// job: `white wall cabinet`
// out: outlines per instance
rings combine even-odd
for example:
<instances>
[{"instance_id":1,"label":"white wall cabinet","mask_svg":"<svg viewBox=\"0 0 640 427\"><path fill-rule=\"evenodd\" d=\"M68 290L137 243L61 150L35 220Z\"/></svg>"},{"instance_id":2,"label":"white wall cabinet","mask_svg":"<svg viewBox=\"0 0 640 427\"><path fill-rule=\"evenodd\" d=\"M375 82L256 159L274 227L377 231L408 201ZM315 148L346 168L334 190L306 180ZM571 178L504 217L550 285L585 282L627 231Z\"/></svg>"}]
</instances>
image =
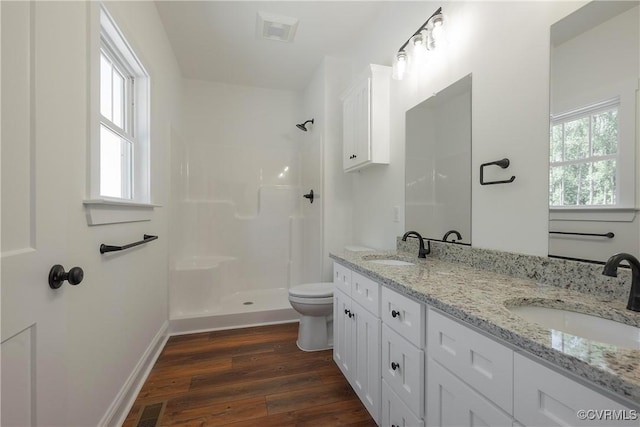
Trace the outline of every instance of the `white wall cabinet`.
<instances>
[{"instance_id":1,"label":"white wall cabinet","mask_svg":"<svg viewBox=\"0 0 640 427\"><path fill-rule=\"evenodd\" d=\"M379 318L380 285L365 277L342 266L334 264L334 343L333 356L335 361L375 421L380 423L381 384L380 357L381 322ZM343 291L348 289L348 293Z\"/></svg>"},{"instance_id":2,"label":"white wall cabinet","mask_svg":"<svg viewBox=\"0 0 640 427\"><path fill-rule=\"evenodd\" d=\"M372 164L389 164L389 124L390 120L389 109L389 96L391 67L371 64L367 68L342 95L343 109L343 167L345 171L350 172Z\"/></svg>"}]
</instances>

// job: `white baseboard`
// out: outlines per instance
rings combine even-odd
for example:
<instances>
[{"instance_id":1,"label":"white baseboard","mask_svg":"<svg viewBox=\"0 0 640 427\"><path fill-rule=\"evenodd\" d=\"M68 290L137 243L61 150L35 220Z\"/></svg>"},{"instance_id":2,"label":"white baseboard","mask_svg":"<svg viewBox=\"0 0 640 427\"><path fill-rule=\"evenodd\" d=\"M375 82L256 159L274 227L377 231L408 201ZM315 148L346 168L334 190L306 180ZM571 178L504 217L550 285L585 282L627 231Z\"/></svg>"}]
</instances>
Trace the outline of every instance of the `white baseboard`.
<instances>
[{"instance_id":1,"label":"white baseboard","mask_svg":"<svg viewBox=\"0 0 640 427\"><path fill-rule=\"evenodd\" d=\"M128 413L133 405L138 394L168 339L168 332L169 324L166 320L143 355L127 380L101 420L98 425L101 426L121 426L125 420Z\"/></svg>"},{"instance_id":2,"label":"white baseboard","mask_svg":"<svg viewBox=\"0 0 640 427\"><path fill-rule=\"evenodd\" d=\"M292 308L256 312L242 313L231 314L203 316L191 318L170 319L170 336L219 330L231 329L274 324L296 322L299 320L299 314Z\"/></svg>"}]
</instances>

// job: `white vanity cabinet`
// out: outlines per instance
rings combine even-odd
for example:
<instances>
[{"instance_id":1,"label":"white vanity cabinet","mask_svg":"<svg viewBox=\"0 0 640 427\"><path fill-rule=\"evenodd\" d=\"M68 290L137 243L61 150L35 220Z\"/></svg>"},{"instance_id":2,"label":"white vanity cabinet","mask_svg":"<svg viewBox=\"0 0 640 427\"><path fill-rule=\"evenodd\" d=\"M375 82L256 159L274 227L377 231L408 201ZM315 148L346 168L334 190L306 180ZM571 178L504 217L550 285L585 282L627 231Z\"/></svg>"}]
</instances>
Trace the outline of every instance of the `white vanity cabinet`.
<instances>
[{"instance_id":1,"label":"white vanity cabinet","mask_svg":"<svg viewBox=\"0 0 640 427\"><path fill-rule=\"evenodd\" d=\"M389 124L390 120L389 105L391 67L371 64L367 68L344 93L341 98L343 105L343 167L346 172L350 172L371 164L389 164Z\"/></svg>"},{"instance_id":2,"label":"white vanity cabinet","mask_svg":"<svg viewBox=\"0 0 640 427\"><path fill-rule=\"evenodd\" d=\"M380 338L381 322L379 318L380 290L379 284L334 262L334 341L333 356L335 361L375 421L380 422L381 381L380 364Z\"/></svg>"},{"instance_id":3,"label":"white vanity cabinet","mask_svg":"<svg viewBox=\"0 0 640 427\"><path fill-rule=\"evenodd\" d=\"M382 325L382 370L383 386L382 413L383 425L409 426L418 425L423 425L425 393L425 368L424 355L426 306L390 289L383 286L382 291L381 311Z\"/></svg>"}]
</instances>

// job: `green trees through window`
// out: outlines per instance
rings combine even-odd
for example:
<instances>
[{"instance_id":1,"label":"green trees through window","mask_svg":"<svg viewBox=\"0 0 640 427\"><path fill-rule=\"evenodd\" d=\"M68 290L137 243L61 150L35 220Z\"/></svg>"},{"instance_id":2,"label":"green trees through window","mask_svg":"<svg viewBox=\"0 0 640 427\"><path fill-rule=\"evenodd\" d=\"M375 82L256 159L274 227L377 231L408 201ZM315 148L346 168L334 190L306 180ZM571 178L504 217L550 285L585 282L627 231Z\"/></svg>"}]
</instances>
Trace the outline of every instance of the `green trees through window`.
<instances>
[{"instance_id":1,"label":"green trees through window","mask_svg":"<svg viewBox=\"0 0 640 427\"><path fill-rule=\"evenodd\" d=\"M565 115L563 119L552 120L551 131L550 158L550 206L597 206L616 205L617 199L618 120L618 104L602 109L582 110L581 114Z\"/></svg>"}]
</instances>

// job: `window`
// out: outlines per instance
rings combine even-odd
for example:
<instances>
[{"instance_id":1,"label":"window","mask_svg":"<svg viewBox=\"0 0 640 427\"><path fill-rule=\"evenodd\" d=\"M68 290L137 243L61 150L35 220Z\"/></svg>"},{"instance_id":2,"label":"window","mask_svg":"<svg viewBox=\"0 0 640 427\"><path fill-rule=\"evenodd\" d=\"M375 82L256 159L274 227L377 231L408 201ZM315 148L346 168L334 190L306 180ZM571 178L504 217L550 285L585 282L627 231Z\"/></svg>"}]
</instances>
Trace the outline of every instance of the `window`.
<instances>
[{"instance_id":1,"label":"window","mask_svg":"<svg viewBox=\"0 0 640 427\"><path fill-rule=\"evenodd\" d=\"M101 198L107 198L142 203L149 203L149 115L148 110L149 98L149 77L133 50L103 6L100 10L99 72L99 98L97 131L94 135L98 142L93 148L95 158L92 164L98 171L92 171L92 195Z\"/></svg>"},{"instance_id":2,"label":"window","mask_svg":"<svg viewBox=\"0 0 640 427\"><path fill-rule=\"evenodd\" d=\"M553 117L551 124L550 165L550 198L549 203L551 207L616 207L620 202L619 157L619 129L618 116L620 101L616 99Z\"/></svg>"},{"instance_id":3,"label":"window","mask_svg":"<svg viewBox=\"0 0 640 427\"><path fill-rule=\"evenodd\" d=\"M133 124L134 111L133 96L134 77L128 72L123 64L114 55L109 52L108 46L103 45L100 54L100 196L131 199L132 193L132 153L135 142L135 134Z\"/></svg>"}]
</instances>

